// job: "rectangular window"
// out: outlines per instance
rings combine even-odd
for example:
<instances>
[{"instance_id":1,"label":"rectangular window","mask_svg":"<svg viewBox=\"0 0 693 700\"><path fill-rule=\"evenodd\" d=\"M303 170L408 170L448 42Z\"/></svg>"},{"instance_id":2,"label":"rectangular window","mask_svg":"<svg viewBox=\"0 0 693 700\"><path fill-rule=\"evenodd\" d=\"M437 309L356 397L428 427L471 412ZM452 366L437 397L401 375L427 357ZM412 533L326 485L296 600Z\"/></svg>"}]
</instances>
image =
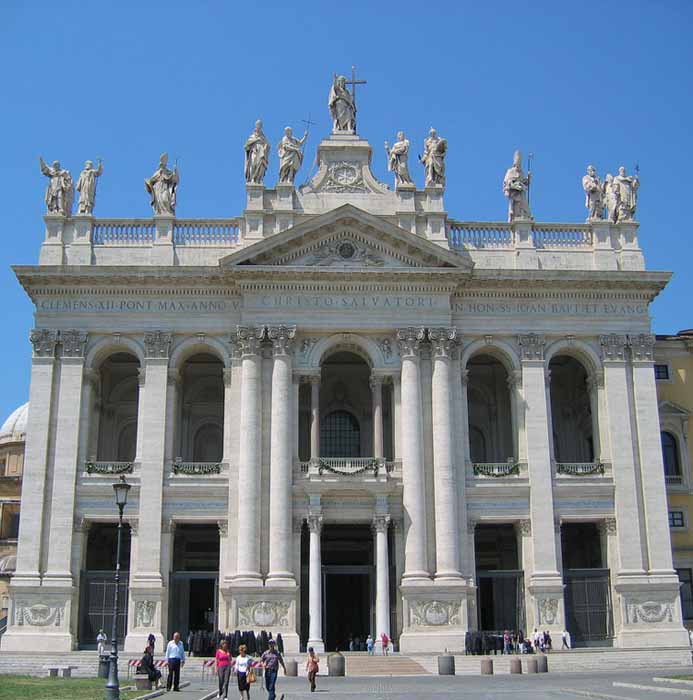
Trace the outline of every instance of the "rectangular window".
<instances>
[{"instance_id":1,"label":"rectangular window","mask_svg":"<svg viewBox=\"0 0 693 700\"><path fill-rule=\"evenodd\" d=\"M693 619L693 570L689 568L685 568L683 569L676 569L681 584L680 589L683 619Z\"/></svg>"},{"instance_id":2,"label":"rectangular window","mask_svg":"<svg viewBox=\"0 0 693 700\"><path fill-rule=\"evenodd\" d=\"M669 511L669 524L671 528L684 528L685 524L684 511Z\"/></svg>"},{"instance_id":3,"label":"rectangular window","mask_svg":"<svg viewBox=\"0 0 693 700\"><path fill-rule=\"evenodd\" d=\"M6 476L6 467L7 467L5 459L1 459L3 460L0 460L0 477L2 477Z\"/></svg>"},{"instance_id":4,"label":"rectangular window","mask_svg":"<svg viewBox=\"0 0 693 700\"><path fill-rule=\"evenodd\" d=\"M15 503L4 503L2 506L2 514L0 522L0 539L17 539L18 537L20 504Z\"/></svg>"},{"instance_id":5,"label":"rectangular window","mask_svg":"<svg viewBox=\"0 0 693 700\"><path fill-rule=\"evenodd\" d=\"M655 378L657 380L669 380L669 366L666 364L654 364Z\"/></svg>"}]
</instances>

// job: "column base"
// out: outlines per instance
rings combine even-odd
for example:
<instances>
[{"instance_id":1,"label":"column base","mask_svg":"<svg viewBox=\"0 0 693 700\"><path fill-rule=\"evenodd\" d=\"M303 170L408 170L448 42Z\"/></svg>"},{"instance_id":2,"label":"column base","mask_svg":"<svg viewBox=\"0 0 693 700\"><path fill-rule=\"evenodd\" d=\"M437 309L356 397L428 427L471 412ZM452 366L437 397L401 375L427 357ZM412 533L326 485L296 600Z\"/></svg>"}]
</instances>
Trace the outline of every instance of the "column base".
<instances>
[{"instance_id":1,"label":"column base","mask_svg":"<svg viewBox=\"0 0 693 700\"><path fill-rule=\"evenodd\" d=\"M560 635L565 626L564 586L562 577L557 573L543 573L530 575L529 581L527 585L527 593L525 605L526 617L526 636L531 638L534 629L542 630L548 630L554 638L560 639Z\"/></svg>"},{"instance_id":2,"label":"column base","mask_svg":"<svg viewBox=\"0 0 693 700\"><path fill-rule=\"evenodd\" d=\"M168 604L168 590L160 585L143 585L138 582L133 582L129 589L128 619L127 632L124 642L124 651L128 653L141 653L145 647L149 634L153 634L155 638L155 650L164 650L167 641L166 628Z\"/></svg>"},{"instance_id":3,"label":"column base","mask_svg":"<svg viewBox=\"0 0 693 700\"><path fill-rule=\"evenodd\" d=\"M288 572L279 572L269 573L265 582L265 587L278 588L296 588L297 584L292 572L286 571Z\"/></svg>"}]
</instances>

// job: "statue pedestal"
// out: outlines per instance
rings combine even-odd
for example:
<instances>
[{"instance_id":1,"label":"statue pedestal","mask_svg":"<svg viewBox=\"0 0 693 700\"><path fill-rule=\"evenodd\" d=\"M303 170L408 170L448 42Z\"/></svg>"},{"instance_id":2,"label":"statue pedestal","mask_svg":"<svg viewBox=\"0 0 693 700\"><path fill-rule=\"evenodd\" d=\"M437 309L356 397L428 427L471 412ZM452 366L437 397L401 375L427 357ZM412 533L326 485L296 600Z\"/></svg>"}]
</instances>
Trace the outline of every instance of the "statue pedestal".
<instances>
[{"instance_id":1,"label":"statue pedestal","mask_svg":"<svg viewBox=\"0 0 693 700\"><path fill-rule=\"evenodd\" d=\"M93 216L89 214L78 214L73 217L74 230L72 243L69 252L69 263L76 265L88 265L92 264L92 242Z\"/></svg>"},{"instance_id":2,"label":"statue pedestal","mask_svg":"<svg viewBox=\"0 0 693 700\"><path fill-rule=\"evenodd\" d=\"M276 217L275 232L280 232L292 227L294 222L293 216L294 208L294 198L295 188L293 183L278 183L276 187L276 198L274 208L277 213Z\"/></svg>"},{"instance_id":3,"label":"statue pedestal","mask_svg":"<svg viewBox=\"0 0 693 700\"><path fill-rule=\"evenodd\" d=\"M639 244L638 233L639 223L636 221L628 221L624 222L620 222L614 226L616 233L620 251L619 255L621 264L621 269L626 270L644 270L645 266L643 254Z\"/></svg>"},{"instance_id":4,"label":"statue pedestal","mask_svg":"<svg viewBox=\"0 0 693 700\"><path fill-rule=\"evenodd\" d=\"M592 225L592 240L594 259L594 267L598 270L614 270L618 269L618 263L614 248L610 222L602 220L588 220Z\"/></svg>"},{"instance_id":5,"label":"statue pedestal","mask_svg":"<svg viewBox=\"0 0 693 700\"><path fill-rule=\"evenodd\" d=\"M539 269L539 260L534 243L533 234L533 221L530 219L517 219L511 223L514 236L514 245L517 256L517 262L516 267L519 269Z\"/></svg>"},{"instance_id":6,"label":"statue pedestal","mask_svg":"<svg viewBox=\"0 0 693 700\"><path fill-rule=\"evenodd\" d=\"M46 225L45 234L45 238L40 250L39 261L39 265L60 265L64 264L64 250L63 235L66 218L61 214L45 214L44 219Z\"/></svg>"},{"instance_id":7,"label":"statue pedestal","mask_svg":"<svg viewBox=\"0 0 693 700\"><path fill-rule=\"evenodd\" d=\"M173 236L175 217L170 215L154 215L155 233L155 239L152 247L151 260L152 264L159 265L174 265L174 245Z\"/></svg>"},{"instance_id":8,"label":"statue pedestal","mask_svg":"<svg viewBox=\"0 0 693 700\"><path fill-rule=\"evenodd\" d=\"M416 234L416 186L413 184L398 184L394 187L397 199L397 213L396 211L398 225L402 228L412 233Z\"/></svg>"},{"instance_id":9,"label":"statue pedestal","mask_svg":"<svg viewBox=\"0 0 693 700\"><path fill-rule=\"evenodd\" d=\"M443 196L444 192L444 187L440 185L434 185L432 186L426 186L424 190L424 210L426 213L426 237L430 240L448 246L447 237L446 225L447 215L445 209Z\"/></svg>"},{"instance_id":10,"label":"statue pedestal","mask_svg":"<svg viewBox=\"0 0 693 700\"><path fill-rule=\"evenodd\" d=\"M246 183L246 208L244 214L246 221L245 234L245 238L249 240L256 240L264 237L264 198L265 188L263 184L250 183Z\"/></svg>"}]
</instances>

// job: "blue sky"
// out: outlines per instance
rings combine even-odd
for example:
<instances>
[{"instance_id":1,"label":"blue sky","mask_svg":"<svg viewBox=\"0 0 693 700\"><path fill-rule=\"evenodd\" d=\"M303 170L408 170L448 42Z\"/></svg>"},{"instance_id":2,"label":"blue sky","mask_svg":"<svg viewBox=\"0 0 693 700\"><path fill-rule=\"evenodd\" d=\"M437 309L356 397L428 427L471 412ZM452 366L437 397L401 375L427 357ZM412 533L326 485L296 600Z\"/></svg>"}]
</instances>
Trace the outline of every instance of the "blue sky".
<instances>
[{"instance_id":1,"label":"blue sky","mask_svg":"<svg viewBox=\"0 0 693 700\"><path fill-rule=\"evenodd\" d=\"M639 204L640 238L649 268L674 271L673 282L652 307L655 332L673 332L693 325L690 307L693 298L691 208L693 29L693 2L668 0L600 3L470 1L406 2L181 2L4 2L0 3L0 65L4 66L0 107L0 182L3 205L2 261L0 283L5 319L0 364L5 370L0 412L3 417L28 396L32 307L8 266L36 263L43 235L44 183L37 158L58 159L77 176L85 160L103 156L105 170L98 189L96 216L139 217L151 215L142 180L154 171L162 150L179 159L181 171L177 214L182 217L219 217L239 215L244 203L242 144L259 116L274 146L286 124L300 132L308 114L316 123L307 146L306 166L312 162L317 142L331 129L326 104L332 72L348 72L353 63L369 84L359 89L359 132L374 145L374 173L388 183L383 143L403 128L417 153L430 125L449 140L447 208L453 218L503 220L507 210L500 183L516 147L535 154L532 205L538 221L584 221L585 215L580 179L589 162L602 174L639 163L642 181ZM275 157L266 182L277 181ZM423 176L411 159L419 185Z\"/></svg>"}]
</instances>

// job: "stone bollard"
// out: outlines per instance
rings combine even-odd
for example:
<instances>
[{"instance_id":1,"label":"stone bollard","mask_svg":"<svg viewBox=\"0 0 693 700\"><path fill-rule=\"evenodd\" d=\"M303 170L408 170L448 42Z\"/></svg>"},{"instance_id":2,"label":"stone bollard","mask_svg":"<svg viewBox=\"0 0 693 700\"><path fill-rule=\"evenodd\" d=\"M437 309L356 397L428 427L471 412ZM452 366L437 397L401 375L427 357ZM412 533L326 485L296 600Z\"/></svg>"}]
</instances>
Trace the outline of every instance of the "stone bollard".
<instances>
[{"instance_id":1,"label":"stone bollard","mask_svg":"<svg viewBox=\"0 0 693 700\"><path fill-rule=\"evenodd\" d=\"M510 660L510 674L522 674L522 669L521 658L515 657Z\"/></svg>"},{"instance_id":2,"label":"stone bollard","mask_svg":"<svg viewBox=\"0 0 693 700\"><path fill-rule=\"evenodd\" d=\"M345 657L341 653L337 652L328 656L328 676L334 676L341 677L345 676Z\"/></svg>"},{"instance_id":3,"label":"stone bollard","mask_svg":"<svg viewBox=\"0 0 693 700\"><path fill-rule=\"evenodd\" d=\"M438 658L438 671L439 675L455 675L455 659L453 655L439 655Z\"/></svg>"},{"instance_id":4,"label":"stone bollard","mask_svg":"<svg viewBox=\"0 0 693 700\"><path fill-rule=\"evenodd\" d=\"M534 674L538 673L538 666L537 659L535 658L530 658L527 662L527 673L530 674Z\"/></svg>"},{"instance_id":5,"label":"stone bollard","mask_svg":"<svg viewBox=\"0 0 693 700\"><path fill-rule=\"evenodd\" d=\"M485 658L481 660L481 675L493 675L494 671L493 670L493 659L489 658Z\"/></svg>"},{"instance_id":6,"label":"stone bollard","mask_svg":"<svg viewBox=\"0 0 693 700\"><path fill-rule=\"evenodd\" d=\"M285 676L292 677L298 677L298 662L294 660L285 660L286 672Z\"/></svg>"},{"instance_id":7,"label":"stone bollard","mask_svg":"<svg viewBox=\"0 0 693 700\"><path fill-rule=\"evenodd\" d=\"M548 673L548 657L543 654L537 657L537 669L538 673Z\"/></svg>"}]
</instances>

